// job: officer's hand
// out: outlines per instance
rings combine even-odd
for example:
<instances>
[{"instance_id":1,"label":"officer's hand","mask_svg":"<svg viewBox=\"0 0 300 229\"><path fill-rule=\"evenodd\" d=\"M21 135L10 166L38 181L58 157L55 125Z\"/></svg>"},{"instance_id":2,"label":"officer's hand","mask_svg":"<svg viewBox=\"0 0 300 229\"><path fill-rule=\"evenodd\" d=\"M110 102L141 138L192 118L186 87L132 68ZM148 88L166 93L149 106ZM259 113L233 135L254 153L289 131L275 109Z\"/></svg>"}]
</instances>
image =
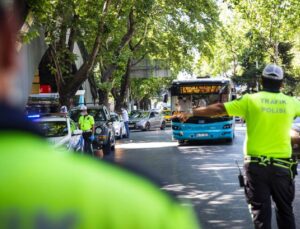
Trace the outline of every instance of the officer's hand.
<instances>
[{"instance_id":1,"label":"officer's hand","mask_svg":"<svg viewBox=\"0 0 300 229\"><path fill-rule=\"evenodd\" d=\"M91 135L90 140L93 141L95 140L95 136L93 135Z\"/></svg>"},{"instance_id":2,"label":"officer's hand","mask_svg":"<svg viewBox=\"0 0 300 229\"><path fill-rule=\"evenodd\" d=\"M172 119L175 118L179 119L181 122L186 122L189 118L193 116L193 115L189 113L185 113L181 112L183 113L178 113L173 115L172 118Z\"/></svg>"}]
</instances>

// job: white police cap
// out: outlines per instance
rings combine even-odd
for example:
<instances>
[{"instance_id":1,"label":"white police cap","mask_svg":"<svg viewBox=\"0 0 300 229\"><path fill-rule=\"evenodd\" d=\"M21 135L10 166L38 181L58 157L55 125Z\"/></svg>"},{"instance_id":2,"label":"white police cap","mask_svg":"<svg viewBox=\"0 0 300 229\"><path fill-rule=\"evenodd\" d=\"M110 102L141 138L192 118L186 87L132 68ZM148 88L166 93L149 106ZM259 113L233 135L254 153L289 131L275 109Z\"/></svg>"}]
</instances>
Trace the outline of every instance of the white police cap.
<instances>
[{"instance_id":1,"label":"white police cap","mask_svg":"<svg viewBox=\"0 0 300 229\"><path fill-rule=\"evenodd\" d=\"M87 110L87 107L84 105L80 105L80 110L82 111Z\"/></svg>"},{"instance_id":2,"label":"white police cap","mask_svg":"<svg viewBox=\"0 0 300 229\"><path fill-rule=\"evenodd\" d=\"M275 64L268 64L264 69L262 74L264 78L266 78L276 80L283 80L284 76L283 69L279 66Z\"/></svg>"}]
</instances>

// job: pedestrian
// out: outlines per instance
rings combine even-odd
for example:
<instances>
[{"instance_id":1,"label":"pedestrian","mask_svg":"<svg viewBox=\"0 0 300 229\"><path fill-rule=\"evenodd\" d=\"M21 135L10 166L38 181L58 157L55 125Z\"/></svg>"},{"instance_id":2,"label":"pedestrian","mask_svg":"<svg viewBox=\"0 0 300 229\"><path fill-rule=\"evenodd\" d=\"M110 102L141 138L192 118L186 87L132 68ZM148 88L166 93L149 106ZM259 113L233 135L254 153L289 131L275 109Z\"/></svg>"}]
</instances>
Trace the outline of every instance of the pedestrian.
<instances>
[{"instance_id":1,"label":"pedestrian","mask_svg":"<svg viewBox=\"0 0 300 229\"><path fill-rule=\"evenodd\" d=\"M126 131L126 138L129 138L130 136L129 121L129 116L127 111L124 106L123 108L122 106L121 111L122 119L123 119Z\"/></svg>"},{"instance_id":2,"label":"pedestrian","mask_svg":"<svg viewBox=\"0 0 300 229\"><path fill-rule=\"evenodd\" d=\"M295 222L292 203L295 195L295 187L294 180L297 169L297 162L292 157L290 131L294 118L300 115L300 103L298 99L283 94L279 91L282 86L284 75L282 68L274 64L268 64L264 69L262 75L262 81L263 91L253 94L247 94L236 100L230 102L213 104L205 108L200 108L193 110L193 114L182 114L178 117L183 121L187 120L191 115L198 116L221 116L225 115L234 116L240 116L247 122L247 135L245 145L244 167L246 180L245 183L245 193L247 201L250 206L252 216L255 228L271 229L271 215L272 211L271 196L275 204L275 208L277 223L279 229L295 229Z\"/></svg>"},{"instance_id":3,"label":"pedestrian","mask_svg":"<svg viewBox=\"0 0 300 229\"><path fill-rule=\"evenodd\" d=\"M33 123L24 117L22 110L11 103L11 97L16 89L10 81L18 80L15 75L17 58L15 50L17 30L14 19L20 6L14 8L11 1L0 0L0 181L0 228L106 228L117 229L130 228L153 229L159 228L174 229L188 228L193 229L198 228L194 215L189 208L182 206L175 201L150 182L129 172L103 161L96 161L88 158L54 149L40 134ZM19 4L24 1L15 1Z\"/></svg>"},{"instance_id":4,"label":"pedestrian","mask_svg":"<svg viewBox=\"0 0 300 229\"><path fill-rule=\"evenodd\" d=\"M95 130L95 124L94 117L88 114L87 109L88 108L84 105L80 105L80 109L81 115L78 120L79 128L83 131L82 135L84 140L84 152L89 154L89 155L93 156L93 145L92 145L95 138L94 136Z\"/></svg>"}]
</instances>

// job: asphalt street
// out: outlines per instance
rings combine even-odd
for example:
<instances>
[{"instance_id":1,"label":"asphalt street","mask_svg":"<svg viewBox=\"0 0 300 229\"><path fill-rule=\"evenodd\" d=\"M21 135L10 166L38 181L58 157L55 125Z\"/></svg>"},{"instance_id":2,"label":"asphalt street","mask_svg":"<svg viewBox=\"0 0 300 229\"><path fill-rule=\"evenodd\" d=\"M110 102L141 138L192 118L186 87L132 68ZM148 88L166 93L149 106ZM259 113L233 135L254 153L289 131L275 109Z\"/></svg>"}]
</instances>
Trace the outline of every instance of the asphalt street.
<instances>
[{"instance_id":1,"label":"asphalt street","mask_svg":"<svg viewBox=\"0 0 300 229\"><path fill-rule=\"evenodd\" d=\"M233 144L221 142L208 142L183 146L179 147L176 141L172 141L171 130L169 129L163 131L159 130L146 132L132 132L130 140L129 139L118 141L115 152L110 158L116 163L130 165L151 174L155 177L159 178L162 182L161 188L176 195L192 204L203 228L228 228L235 229L242 228L244 229L253 228L247 204L244 196L243 189L239 187L237 178L238 174L238 169L235 162L237 160L242 167L242 153L243 143L245 135L245 127L237 126ZM294 205L297 224L300 225L300 200L299 196L300 188L300 178L296 177L297 191ZM275 222L275 216L273 213L273 228L277 228Z\"/></svg>"}]
</instances>

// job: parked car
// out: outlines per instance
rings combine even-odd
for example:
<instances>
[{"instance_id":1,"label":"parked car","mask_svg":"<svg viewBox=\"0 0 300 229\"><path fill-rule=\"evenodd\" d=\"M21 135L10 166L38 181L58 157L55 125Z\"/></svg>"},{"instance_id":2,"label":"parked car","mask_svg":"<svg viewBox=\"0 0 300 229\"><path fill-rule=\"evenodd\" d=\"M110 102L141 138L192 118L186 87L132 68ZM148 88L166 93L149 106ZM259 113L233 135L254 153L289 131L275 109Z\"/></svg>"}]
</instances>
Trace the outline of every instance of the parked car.
<instances>
[{"instance_id":1,"label":"parked car","mask_svg":"<svg viewBox=\"0 0 300 229\"><path fill-rule=\"evenodd\" d=\"M111 121L113 122L113 126L115 131L115 136L120 139L124 137L125 135L126 137L126 130L124 122L121 116L116 113L112 112L110 113Z\"/></svg>"},{"instance_id":2,"label":"parked car","mask_svg":"<svg viewBox=\"0 0 300 229\"><path fill-rule=\"evenodd\" d=\"M44 115L35 115L33 121L37 123L45 137L46 137L48 141L54 145L54 147L59 147L64 146L69 150L78 151L83 151L83 146L82 131L77 128L76 124L73 120L68 117L64 115L54 114L46 114Z\"/></svg>"},{"instance_id":3,"label":"parked car","mask_svg":"<svg viewBox=\"0 0 300 229\"><path fill-rule=\"evenodd\" d=\"M88 114L94 117L95 123L95 139L93 142L93 147L95 151L98 150L102 149L105 156L109 154L114 150L115 146L115 133L113 125L110 118L110 114L106 106L101 105L97 106L89 106L88 104L87 108ZM80 115L81 112L79 107L78 107L71 109L70 114L71 118L77 122L78 122Z\"/></svg>"},{"instance_id":4,"label":"parked car","mask_svg":"<svg viewBox=\"0 0 300 229\"><path fill-rule=\"evenodd\" d=\"M165 110L163 110L162 113L164 117L166 124L166 126L171 126L171 119L172 115L171 110L167 109Z\"/></svg>"},{"instance_id":5,"label":"parked car","mask_svg":"<svg viewBox=\"0 0 300 229\"><path fill-rule=\"evenodd\" d=\"M130 116L129 123L129 128L132 129L148 130L152 129L159 128L162 130L164 130L166 126L166 123L164 119L162 114L157 111L139 111L141 112L137 112Z\"/></svg>"}]
</instances>

